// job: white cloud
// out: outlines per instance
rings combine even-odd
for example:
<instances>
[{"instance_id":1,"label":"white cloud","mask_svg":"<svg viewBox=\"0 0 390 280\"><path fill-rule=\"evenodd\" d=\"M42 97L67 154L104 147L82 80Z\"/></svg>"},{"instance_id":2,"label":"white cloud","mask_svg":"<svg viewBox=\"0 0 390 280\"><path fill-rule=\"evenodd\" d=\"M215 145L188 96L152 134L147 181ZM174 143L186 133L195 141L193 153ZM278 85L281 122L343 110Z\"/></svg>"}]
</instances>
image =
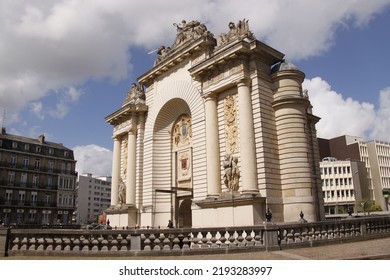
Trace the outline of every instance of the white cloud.
<instances>
[{"instance_id":1,"label":"white cloud","mask_svg":"<svg viewBox=\"0 0 390 280\"><path fill-rule=\"evenodd\" d=\"M78 101L80 97L83 93L84 92L73 87L69 87L63 91L62 92L56 105L55 108L52 108L48 109L48 113L54 118L58 118L61 119L66 116L70 109L70 106Z\"/></svg>"},{"instance_id":2,"label":"white cloud","mask_svg":"<svg viewBox=\"0 0 390 280\"><path fill-rule=\"evenodd\" d=\"M387 141L385 142L390 142L390 91L390 87L381 90L380 93L380 98L379 100L380 106L377 113L377 118L373 128L371 131L370 135L371 139L380 140Z\"/></svg>"},{"instance_id":3,"label":"white cloud","mask_svg":"<svg viewBox=\"0 0 390 280\"><path fill-rule=\"evenodd\" d=\"M36 115L39 119L43 120L44 118L43 112L42 111L43 107L42 102L31 102L30 105L30 109L32 113Z\"/></svg>"},{"instance_id":4,"label":"white cloud","mask_svg":"<svg viewBox=\"0 0 390 280\"><path fill-rule=\"evenodd\" d=\"M79 174L88 173L92 173L95 177L102 176L106 176L111 174L112 170L112 151L97 145L92 144L90 145L82 146L78 146L73 148L75 158L77 161L76 166L76 170Z\"/></svg>"},{"instance_id":5,"label":"white cloud","mask_svg":"<svg viewBox=\"0 0 390 280\"><path fill-rule=\"evenodd\" d=\"M168 45L173 43L175 32L172 22L196 19L205 22L211 32L217 36L222 32L226 32L228 22L247 18L256 37L285 52L289 61L313 56L325 51L333 44L333 36L337 28L364 25L390 1L388 0L367 1L363 0L335 0L331 1L295 0L286 1L252 0L238 2L234 0L209 0L191 1L187 0L155 1L151 5L148 1L64 0L21 1L3 0L0 4L0 104L9 111L7 115L15 115L10 121L18 121L17 112L25 108L31 102L37 102L47 95L60 95L64 88L78 88L91 79L109 78L113 80L120 80L126 78L131 70L131 46L144 47L151 50L162 44ZM70 103L59 103L58 108L62 116L68 112Z\"/></svg>"},{"instance_id":6,"label":"white cloud","mask_svg":"<svg viewBox=\"0 0 390 280\"><path fill-rule=\"evenodd\" d=\"M321 118L317 126L317 136L321 138L331 138L343 135L350 135L362 137L368 140L375 140L390 141L390 125L388 121L390 118L390 88L383 89L380 93L380 107L376 109L373 104L365 102L360 102L351 98L345 98L339 93L333 91L328 83L317 76L316 78L304 80L303 87L308 89L311 102L313 106L313 113Z\"/></svg>"}]
</instances>

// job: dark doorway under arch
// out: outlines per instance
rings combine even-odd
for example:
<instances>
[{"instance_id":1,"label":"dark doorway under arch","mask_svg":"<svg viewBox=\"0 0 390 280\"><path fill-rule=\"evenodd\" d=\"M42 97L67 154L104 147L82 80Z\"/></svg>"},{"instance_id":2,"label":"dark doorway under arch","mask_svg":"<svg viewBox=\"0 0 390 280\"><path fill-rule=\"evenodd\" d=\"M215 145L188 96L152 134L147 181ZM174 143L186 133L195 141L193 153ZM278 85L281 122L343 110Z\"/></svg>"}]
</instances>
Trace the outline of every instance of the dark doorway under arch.
<instances>
[{"instance_id":1,"label":"dark doorway under arch","mask_svg":"<svg viewBox=\"0 0 390 280\"><path fill-rule=\"evenodd\" d=\"M178 227L181 228L191 228L192 226L192 209L191 211L192 200L190 199L184 199L180 204L179 208L178 219Z\"/></svg>"}]
</instances>

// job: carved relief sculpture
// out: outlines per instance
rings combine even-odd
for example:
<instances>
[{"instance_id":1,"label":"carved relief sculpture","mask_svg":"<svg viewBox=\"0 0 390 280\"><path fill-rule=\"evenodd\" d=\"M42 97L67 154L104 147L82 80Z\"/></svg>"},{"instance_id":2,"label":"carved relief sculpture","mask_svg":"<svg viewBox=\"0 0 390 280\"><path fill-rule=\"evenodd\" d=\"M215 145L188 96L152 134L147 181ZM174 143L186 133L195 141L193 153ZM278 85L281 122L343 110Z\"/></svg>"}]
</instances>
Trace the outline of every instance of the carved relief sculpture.
<instances>
[{"instance_id":1,"label":"carved relief sculpture","mask_svg":"<svg viewBox=\"0 0 390 280\"><path fill-rule=\"evenodd\" d=\"M192 132L191 119L189 116L185 115L182 116L181 116L179 121L174 125L173 130L173 144L176 148L177 147L190 144L192 136Z\"/></svg>"},{"instance_id":2,"label":"carved relief sculpture","mask_svg":"<svg viewBox=\"0 0 390 280\"><path fill-rule=\"evenodd\" d=\"M224 174L223 178L226 188L232 191L237 191L239 188L239 183L240 173L238 167L238 158L233 156L230 154L226 154L225 157L223 164L224 170Z\"/></svg>"},{"instance_id":3,"label":"carved relief sculpture","mask_svg":"<svg viewBox=\"0 0 390 280\"><path fill-rule=\"evenodd\" d=\"M178 180L187 180L191 178L191 166L190 151L188 150L181 152L178 155Z\"/></svg>"},{"instance_id":4,"label":"carved relief sculpture","mask_svg":"<svg viewBox=\"0 0 390 280\"><path fill-rule=\"evenodd\" d=\"M123 180L121 178L120 180L118 194L118 206L123 206L121 205L125 204L126 187L126 186Z\"/></svg>"},{"instance_id":5,"label":"carved relief sculpture","mask_svg":"<svg viewBox=\"0 0 390 280\"><path fill-rule=\"evenodd\" d=\"M127 173L127 162L128 146L128 138L126 137L124 137L123 142L123 152L122 156L123 160L123 173L122 178L125 179L126 179Z\"/></svg>"},{"instance_id":6,"label":"carved relief sculpture","mask_svg":"<svg viewBox=\"0 0 390 280\"><path fill-rule=\"evenodd\" d=\"M233 95L230 95L225 98L224 103L224 113L225 127L226 145L226 149L228 153L235 153L237 150L237 136L238 132L237 123L237 116L235 98Z\"/></svg>"}]
</instances>

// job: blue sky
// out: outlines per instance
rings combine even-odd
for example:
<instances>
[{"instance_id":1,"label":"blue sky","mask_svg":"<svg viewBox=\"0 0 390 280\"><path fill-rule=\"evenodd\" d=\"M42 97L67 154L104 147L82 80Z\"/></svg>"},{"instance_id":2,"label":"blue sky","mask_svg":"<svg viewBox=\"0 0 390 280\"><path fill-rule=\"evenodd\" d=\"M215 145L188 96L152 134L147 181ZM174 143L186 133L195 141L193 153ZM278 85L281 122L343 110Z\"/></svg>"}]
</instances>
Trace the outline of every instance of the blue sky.
<instances>
[{"instance_id":1,"label":"blue sky","mask_svg":"<svg viewBox=\"0 0 390 280\"><path fill-rule=\"evenodd\" d=\"M82 1L66 0L19 1L3 0L0 4L0 111L6 115L3 123L9 133L35 137L44 132L48 141L60 142L75 151L79 172L90 172L97 176L111 174L112 127L103 119L120 107L132 82L152 66L155 56L147 53L161 45L172 45L176 32L172 23L196 19L202 21L215 36L227 31L227 23L247 18L256 38L285 53L286 58L306 74L304 85L308 90L315 114L322 118L317 127L319 137L328 138L346 134L390 142L390 85L389 64L390 37L387 32L390 25L390 0L367 1L363 0L273 0L249 0L240 2L231 0L163 1L86 0Z\"/></svg>"}]
</instances>

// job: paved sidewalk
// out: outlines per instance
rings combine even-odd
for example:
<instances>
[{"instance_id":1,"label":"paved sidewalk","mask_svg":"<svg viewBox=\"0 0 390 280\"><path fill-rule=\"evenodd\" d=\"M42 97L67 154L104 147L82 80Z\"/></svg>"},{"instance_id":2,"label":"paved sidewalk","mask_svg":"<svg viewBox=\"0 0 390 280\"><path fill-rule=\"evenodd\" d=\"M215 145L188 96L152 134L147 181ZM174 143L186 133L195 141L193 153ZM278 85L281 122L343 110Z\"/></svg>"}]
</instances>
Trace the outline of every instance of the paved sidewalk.
<instances>
[{"instance_id":1,"label":"paved sidewalk","mask_svg":"<svg viewBox=\"0 0 390 280\"><path fill-rule=\"evenodd\" d=\"M63 257L41 256L37 257L23 256L0 258L0 260L26 260L30 259L39 260L51 259L60 260L100 260L104 259L117 260L123 259L144 260L337 260L341 259L350 260L379 259L390 260L390 237L388 238L383 238L357 242L352 242L340 244L301 248L297 248L278 251L262 252L257 252L220 254L198 255L174 256L156 256L150 257L146 256L138 257L125 256L111 257L104 256L98 257L89 256L71 257Z\"/></svg>"}]
</instances>

